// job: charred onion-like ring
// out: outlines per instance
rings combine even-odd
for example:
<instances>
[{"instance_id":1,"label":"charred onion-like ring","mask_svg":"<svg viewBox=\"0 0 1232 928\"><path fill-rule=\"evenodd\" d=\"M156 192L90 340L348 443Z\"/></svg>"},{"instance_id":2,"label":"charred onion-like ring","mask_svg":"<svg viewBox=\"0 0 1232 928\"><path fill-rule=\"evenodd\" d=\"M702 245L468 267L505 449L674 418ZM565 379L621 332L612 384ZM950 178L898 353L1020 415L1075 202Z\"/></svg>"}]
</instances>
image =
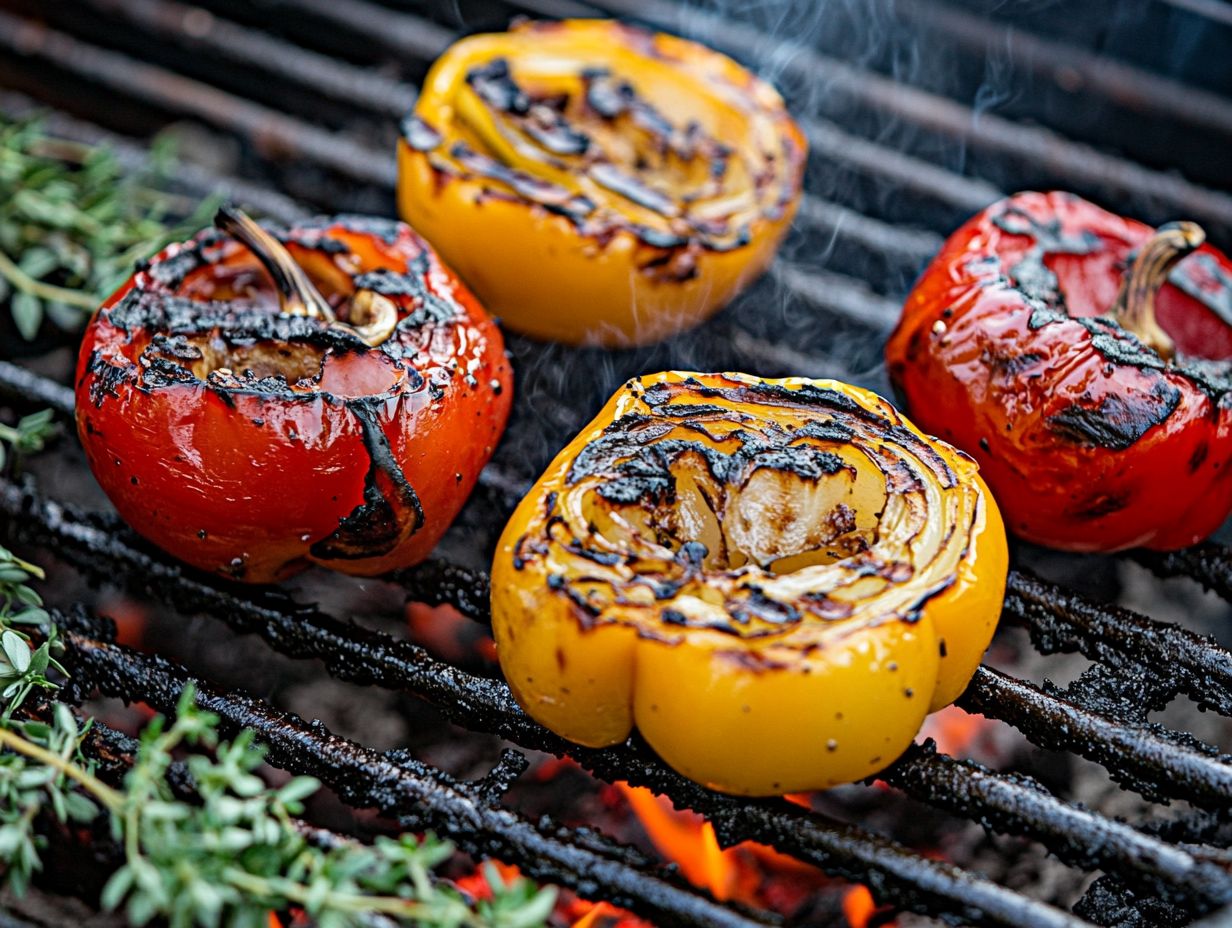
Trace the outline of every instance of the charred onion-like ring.
<instances>
[{"instance_id":1,"label":"charred onion-like ring","mask_svg":"<svg viewBox=\"0 0 1232 928\"><path fill-rule=\"evenodd\" d=\"M1203 242L1202 230L1191 223L1172 223L1157 229L1106 211L1069 193L1020 193L988 207L955 232L913 288L886 352L890 375L921 427L972 454L1001 506L1010 531L1032 541L1070 550L1113 551L1134 546L1173 550L1205 538L1224 521L1232 507L1232 260Z\"/></svg>"},{"instance_id":2,"label":"charred onion-like ring","mask_svg":"<svg viewBox=\"0 0 1232 928\"><path fill-rule=\"evenodd\" d=\"M766 269L797 208L807 145L776 91L727 57L695 43L609 21L522 22L507 33L470 36L451 47L433 66L399 145L399 205L402 216L424 234L494 313L512 328L535 336L572 343L619 345L647 343L701 322Z\"/></svg>"},{"instance_id":3,"label":"charred onion-like ring","mask_svg":"<svg viewBox=\"0 0 1232 928\"><path fill-rule=\"evenodd\" d=\"M314 562L347 573L370 575L410 565L428 554L459 510L503 430L511 399L511 373L499 331L468 291L414 232L400 223L354 217L307 221L289 230L264 230L242 214L223 210L218 223L228 231L208 230L155 256L103 305L86 330L77 371L77 423L92 471L122 516L138 533L192 566L249 582L273 582Z\"/></svg>"},{"instance_id":4,"label":"charred onion-like ring","mask_svg":"<svg viewBox=\"0 0 1232 928\"><path fill-rule=\"evenodd\" d=\"M629 382L554 462L516 511L500 541L492 573L493 621L502 666L517 699L534 718L569 740L595 747L621 742L634 726L671 766L711 788L753 796L824 788L873 774L908 746L926 714L951 702L967 684L991 638L1000 610L1007 568L1006 539L997 509L968 457L921 434L875 394L840 383L799 379L763 381L745 375L664 373Z\"/></svg>"}]
</instances>

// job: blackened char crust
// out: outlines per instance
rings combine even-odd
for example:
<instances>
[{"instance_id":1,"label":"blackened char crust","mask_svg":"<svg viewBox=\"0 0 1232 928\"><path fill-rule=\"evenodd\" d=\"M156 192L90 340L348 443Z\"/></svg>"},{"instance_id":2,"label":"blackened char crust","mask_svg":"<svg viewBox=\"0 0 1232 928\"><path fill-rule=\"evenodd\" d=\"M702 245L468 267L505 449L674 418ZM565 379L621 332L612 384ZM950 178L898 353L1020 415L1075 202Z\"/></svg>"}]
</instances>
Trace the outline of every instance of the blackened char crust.
<instances>
[{"instance_id":1,"label":"blackened char crust","mask_svg":"<svg viewBox=\"0 0 1232 928\"><path fill-rule=\"evenodd\" d=\"M365 478L364 501L340 521L339 527L330 535L312 545L310 554L320 560L355 560L385 555L423 526L425 515L417 493L408 481L393 455L388 440L379 422L378 409L381 401L364 400L348 400L347 407L360 425L363 443L369 457L369 467ZM409 532L405 513L410 515Z\"/></svg>"},{"instance_id":2,"label":"blackened char crust","mask_svg":"<svg viewBox=\"0 0 1232 928\"><path fill-rule=\"evenodd\" d=\"M1165 421L1177 407L1181 398L1180 390L1160 377L1149 392L1109 393L1095 407L1074 403L1047 419L1048 427L1055 433L1079 444L1115 450L1124 450L1137 442L1153 427Z\"/></svg>"}]
</instances>

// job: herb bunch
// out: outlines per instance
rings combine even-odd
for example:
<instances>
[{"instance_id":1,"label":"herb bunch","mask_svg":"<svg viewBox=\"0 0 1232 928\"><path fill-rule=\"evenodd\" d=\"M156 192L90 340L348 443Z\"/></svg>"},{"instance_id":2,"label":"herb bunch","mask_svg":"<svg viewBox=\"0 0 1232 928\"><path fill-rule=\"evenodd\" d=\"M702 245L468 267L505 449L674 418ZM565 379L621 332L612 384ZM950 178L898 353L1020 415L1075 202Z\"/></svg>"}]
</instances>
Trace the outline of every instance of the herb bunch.
<instances>
[{"instance_id":1,"label":"herb bunch","mask_svg":"<svg viewBox=\"0 0 1232 928\"><path fill-rule=\"evenodd\" d=\"M21 894L39 869L45 841L36 826L49 816L61 823L86 825L105 813L125 861L107 882L101 901L107 910L122 910L134 926L163 918L174 928L265 928L269 912L300 908L321 928L368 928L376 915L398 924L447 928L529 928L543 924L552 910L556 893L519 879L508 886L491 867L485 871L493 896L475 903L431 874L455 852L453 846L431 835L378 838L372 846L342 838L322 847L296 818L320 784L313 778L299 776L274 789L256 774L264 755L247 731L230 743L217 738L218 717L196 707L191 687L182 692L173 723L155 715L143 731L136 756L119 789L100 780L81 746L93 720L81 725L67 705L53 703L49 721L13 717L33 689L54 691L67 670L56 660L63 646L37 592L27 584L44 573L0 546L0 815L0 881ZM183 751L198 800L190 803L176 797L168 780L175 753ZM24 629L39 626L40 645Z\"/></svg>"},{"instance_id":2,"label":"herb bunch","mask_svg":"<svg viewBox=\"0 0 1232 928\"><path fill-rule=\"evenodd\" d=\"M255 772L264 755L247 732L230 743L217 740L217 717L194 706L194 692L189 687L181 694L174 723L157 716L144 729L137 755L119 790L99 780L80 753L81 734L69 710L57 705L54 726L0 729L0 744L12 753L0 754L0 800L12 783L10 807L23 811L8 842L22 848L20 858L5 852L11 873L38 856L34 843L18 833L23 821L33 821L40 808L32 794L42 791L61 820L90 821L98 809L108 814L113 838L124 850L124 864L111 876L102 893L103 908L123 911L130 922L139 926L161 917L173 928L265 928L269 912L300 908L321 928L366 928L377 914L400 924L446 928L529 928L543 924L554 906L555 894L520 880L509 886L489 873L493 898L473 904L455 889L434 880L431 872L451 856L455 848L431 835L379 838L371 846L343 839L324 847L314 844L295 818L303 811L303 801L320 787L315 779L300 776L273 790ZM190 748L186 763L200 802L188 803L175 798L167 779L175 751Z\"/></svg>"},{"instance_id":3,"label":"herb bunch","mask_svg":"<svg viewBox=\"0 0 1232 928\"><path fill-rule=\"evenodd\" d=\"M27 339L34 339L45 317L60 329L75 330L93 310L131 274L133 263L203 226L218 204L213 199L193 209L163 190L171 176L174 161L167 145L156 146L147 169L134 174L125 171L112 152L104 147L83 145L49 137L38 119L8 120L0 116L0 189L14 192L0 200L0 305L7 303L18 331Z\"/></svg>"}]
</instances>

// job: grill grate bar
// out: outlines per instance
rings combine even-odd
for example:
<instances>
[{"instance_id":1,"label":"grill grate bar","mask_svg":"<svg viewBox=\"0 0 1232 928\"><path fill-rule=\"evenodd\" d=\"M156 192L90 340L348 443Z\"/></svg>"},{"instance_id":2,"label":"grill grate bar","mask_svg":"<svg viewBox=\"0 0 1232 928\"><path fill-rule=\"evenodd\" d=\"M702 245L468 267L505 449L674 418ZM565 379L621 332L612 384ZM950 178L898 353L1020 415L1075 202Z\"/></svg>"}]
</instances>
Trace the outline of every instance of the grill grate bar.
<instances>
[{"instance_id":1,"label":"grill grate bar","mask_svg":"<svg viewBox=\"0 0 1232 928\"><path fill-rule=\"evenodd\" d=\"M1205 589L1213 591L1226 600L1232 602L1232 552L1225 546L1209 542L1205 542L1180 551L1171 552L1135 551L1131 556L1159 576L1166 578L1184 576L1199 582Z\"/></svg>"},{"instance_id":2,"label":"grill grate bar","mask_svg":"<svg viewBox=\"0 0 1232 928\"><path fill-rule=\"evenodd\" d=\"M196 682L198 705L218 715L231 735L248 728L269 748L268 760L293 773L317 777L352 806L376 806L382 813L396 817L404 828L438 830L471 854L495 856L515 863L531 877L567 886L585 897L615 900L620 905L664 925L742 928L777 924L777 919L756 918L713 900L697 890L683 888L621 861L624 850L615 848L616 859L559 839L549 819L536 825L489 800L483 793L433 767L398 755L398 759L337 736L318 723L311 724L241 693L224 693L206 683L193 680L183 668L155 656L148 656L89 637L97 621L75 614L57 614L54 619L63 630L75 686L96 686L104 695L144 701L164 713L173 713L184 684Z\"/></svg>"},{"instance_id":3,"label":"grill grate bar","mask_svg":"<svg viewBox=\"0 0 1232 928\"><path fill-rule=\"evenodd\" d=\"M742 802L701 790L665 768L644 745L635 742L602 751L581 749L542 729L517 708L504 682L474 677L430 657L421 649L377 632L349 627L313 609L292 604L283 597L266 594L259 603L239 599L205 581L195 580L173 565L137 551L123 541L57 505L0 482L0 505L12 515L13 531L30 543L51 545L68 562L98 580L115 582L117 573L130 591L159 599L186 613L203 611L223 619L239 631L259 633L274 648L289 656L319 658L340 680L410 690L438 707L448 718L470 728L491 731L526 748L567 754L605 779L627 779L670 796L678 807L690 807L718 823L716 814L758 828L757 832L729 831L727 841L760 840L825 867L827 858L811 841L835 838L831 830L804 841L787 820L772 829L745 820ZM1094 816L1010 777L968 769L949 758L932 757L902 779L901 787L915 797L943 807L961 809L977 795L992 803L983 815L992 827L1038 838L1064 859L1085 864L1092 859L1138 883L1177 885L1211 902L1232 893L1232 881L1182 851L1123 825ZM788 803L754 804L765 812L777 807L776 815L794 814ZM965 785L955 794L954 779Z\"/></svg>"},{"instance_id":4,"label":"grill grate bar","mask_svg":"<svg viewBox=\"0 0 1232 928\"><path fill-rule=\"evenodd\" d=\"M1077 868L1113 870L1126 881L1168 894L1171 888L1181 888L1189 902L1202 900L1208 907L1232 902L1232 879L1218 863L1198 860L1195 855L1118 822L1056 798L1030 776L999 774L979 764L938 754L915 744L903 756L879 775L885 782L916 798L1002 833L1031 837L1047 847L1061 860Z\"/></svg>"},{"instance_id":5,"label":"grill grate bar","mask_svg":"<svg viewBox=\"0 0 1232 928\"><path fill-rule=\"evenodd\" d=\"M49 407L62 416L71 419L74 413L75 399L71 389L13 363L0 360L0 394L4 394L34 405Z\"/></svg>"},{"instance_id":6,"label":"grill grate bar","mask_svg":"<svg viewBox=\"0 0 1232 928\"><path fill-rule=\"evenodd\" d=\"M375 185L391 186L396 178L391 157L374 157L374 150L342 135L328 131L174 73L89 44L26 19L0 11L0 46L21 56L38 58L96 83L158 107L193 116L243 133L265 154L310 153L313 159L344 176Z\"/></svg>"},{"instance_id":7,"label":"grill grate bar","mask_svg":"<svg viewBox=\"0 0 1232 928\"><path fill-rule=\"evenodd\" d=\"M1167 668L1168 682L1203 706L1210 707L1224 715L1232 715L1232 654L1217 645L1212 638L1201 636L1175 625L1158 622L1124 608L1099 604L1071 591L1028 574L1012 570L1007 587L1005 616L1027 628L1035 645L1044 653L1077 651L1102 664L1122 668L1129 661L1147 669Z\"/></svg>"},{"instance_id":8,"label":"grill grate bar","mask_svg":"<svg viewBox=\"0 0 1232 928\"><path fill-rule=\"evenodd\" d=\"M428 63L456 38L455 33L423 17L405 10L396 10L363 0L268 0L263 6L283 9L290 13L308 14L347 31L379 39L383 45Z\"/></svg>"},{"instance_id":9,"label":"grill grate bar","mask_svg":"<svg viewBox=\"0 0 1232 928\"><path fill-rule=\"evenodd\" d=\"M749 24L736 22L668 0L588 0L586 5L701 39L748 61L782 61L784 71L799 79L827 85L827 95L845 97L903 123L939 133L977 149L991 151L1004 162L1029 163L1067 181L1118 198L1148 196L1194 217L1232 227L1232 196L1135 163L1066 138L1051 130L1020 124L990 113L981 113L977 120L969 106L902 83L877 73L864 70L800 44L768 36ZM522 4L534 7L535 0Z\"/></svg>"},{"instance_id":10,"label":"grill grate bar","mask_svg":"<svg viewBox=\"0 0 1232 928\"><path fill-rule=\"evenodd\" d=\"M378 72L362 69L209 13L201 8L169 0L83 0L83 4L103 14L118 13L131 25L190 49L203 48L234 63L292 80L339 100L399 118L409 112L418 97L418 90L414 85L385 77Z\"/></svg>"},{"instance_id":11,"label":"grill grate bar","mask_svg":"<svg viewBox=\"0 0 1232 928\"><path fill-rule=\"evenodd\" d=\"M1197 806L1225 811L1232 792L1232 768L1228 758L1171 740L1152 728L1129 726L989 667L982 666L958 702L964 710L1011 724L1037 745L1054 751L1075 750L1109 770L1117 781L1153 801L1166 803L1169 798L1183 798Z\"/></svg>"},{"instance_id":12,"label":"grill grate bar","mask_svg":"<svg viewBox=\"0 0 1232 928\"><path fill-rule=\"evenodd\" d=\"M271 760L285 769L318 777L353 805L375 804L389 814L399 815L405 827L435 827L473 853L514 859L532 877L565 883L585 896L599 896L635 911L647 909L637 884L622 890L607 882L608 871L619 862L600 860L601 869L583 871L585 879L573 885L575 863L595 863L577 847L561 845L512 813L468 794L465 785L416 762L399 762L341 739L317 725L309 726L250 697L224 694L198 684L198 704L222 717L233 729L250 728L271 748ZM737 834L768 842L776 836L809 849L796 854L836 875L868 881L875 889L919 911L942 912L1023 928L1080 928L1086 923L948 865L921 858L889 841L782 802L745 803L686 784L700 799L721 838L735 843ZM73 633L74 617L57 616L71 630L65 637L73 654L72 667L77 678L107 694L143 700L163 712L172 712L181 688L190 678L171 662L93 639L95 628ZM733 911L708 925L749 925ZM658 915L661 924L692 924L665 920L670 911ZM521 858L529 848L546 858ZM709 901L685 892L696 902ZM519 826L510 835L509 823Z\"/></svg>"},{"instance_id":13,"label":"grill grate bar","mask_svg":"<svg viewBox=\"0 0 1232 928\"><path fill-rule=\"evenodd\" d=\"M416 86L328 57L213 15L201 18L202 9L170 0L126 0L117 7L112 0L84 0L90 6L107 13L117 8L130 23L164 40L175 41L190 48L198 46L250 68L269 73L369 111L373 118L383 123L400 121L413 107L419 93ZM852 238L853 243L892 256L911 271L941 248L941 236L883 222L841 205L806 193L801 201L800 220L824 233ZM294 0L295 4L317 13L318 0ZM445 33L432 57L443 51L453 37ZM387 10L370 22L383 24L388 17ZM828 144L845 147L846 139L839 137ZM370 158L386 157L373 149ZM406 52L405 43L397 43Z\"/></svg>"},{"instance_id":14,"label":"grill grate bar","mask_svg":"<svg viewBox=\"0 0 1232 928\"><path fill-rule=\"evenodd\" d=\"M1040 37L1015 28L1008 43L1003 25L971 15L949 4L911 0L896 0L895 12L912 22L940 32L977 56L983 57L992 49L1001 49L1028 69L1045 76L1054 76L1064 69L1068 80L1079 80L1084 91L1094 91L1120 106L1153 116L1186 122L1190 125L1232 136L1232 101L1213 93L1086 50L1074 45Z\"/></svg>"}]
</instances>

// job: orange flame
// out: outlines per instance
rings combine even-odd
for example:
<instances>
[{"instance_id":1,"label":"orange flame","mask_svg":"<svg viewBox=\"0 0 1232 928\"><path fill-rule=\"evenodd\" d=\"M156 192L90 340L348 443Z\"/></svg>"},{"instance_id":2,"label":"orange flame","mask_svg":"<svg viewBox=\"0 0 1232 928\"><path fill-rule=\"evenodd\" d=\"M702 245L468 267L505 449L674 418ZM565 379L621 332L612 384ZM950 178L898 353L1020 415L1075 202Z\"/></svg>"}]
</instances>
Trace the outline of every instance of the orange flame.
<instances>
[{"instance_id":1,"label":"orange flame","mask_svg":"<svg viewBox=\"0 0 1232 928\"><path fill-rule=\"evenodd\" d=\"M653 844L665 857L677 863L683 875L693 884L709 889L716 899L725 901L733 897L740 871L734 848L722 850L712 825L699 815L689 811L676 811L669 800L646 789L621 782L616 784L642 823Z\"/></svg>"},{"instance_id":2,"label":"orange flame","mask_svg":"<svg viewBox=\"0 0 1232 928\"><path fill-rule=\"evenodd\" d=\"M746 841L725 849L720 846L714 827L701 816L688 810L676 810L668 799L646 789L619 782L616 786L639 819L648 837L661 854L678 865L682 874L693 884L708 889L719 901L736 901L790 915L820 888L833 882L818 869L779 852L767 845ZM843 910L854 928L868 928L869 920L877 907L868 888L858 885L848 890L843 902ZM807 794L786 796L789 801L805 807L812 805Z\"/></svg>"},{"instance_id":3,"label":"orange flame","mask_svg":"<svg viewBox=\"0 0 1232 928\"><path fill-rule=\"evenodd\" d=\"M576 907L587 909L583 915L571 924L571 928L655 928L649 923L641 920L623 910L604 902L595 904L579 901Z\"/></svg>"}]
</instances>

